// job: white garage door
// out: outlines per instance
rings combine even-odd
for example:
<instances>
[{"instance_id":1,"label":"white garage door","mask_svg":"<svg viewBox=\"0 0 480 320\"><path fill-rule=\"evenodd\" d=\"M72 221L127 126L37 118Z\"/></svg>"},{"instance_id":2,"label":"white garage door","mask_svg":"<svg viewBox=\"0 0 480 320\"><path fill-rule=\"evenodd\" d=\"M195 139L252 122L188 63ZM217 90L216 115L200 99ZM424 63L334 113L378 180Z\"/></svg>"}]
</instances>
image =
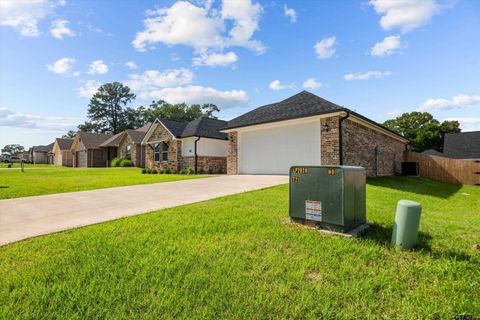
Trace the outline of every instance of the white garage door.
<instances>
[{"instance_id":1,"label":"white garage door","mask_svg":"<svg viewBox=\"0 0 480 320\"><path fill-rule=\"evenodd\" d=\"M243 132L239 132L238 151L238 157L239 173L244 174L288 174L291 166L296 165L320 165L320 120L315 120L317 121L305 123Z\"/></svg>"}]
</instances>

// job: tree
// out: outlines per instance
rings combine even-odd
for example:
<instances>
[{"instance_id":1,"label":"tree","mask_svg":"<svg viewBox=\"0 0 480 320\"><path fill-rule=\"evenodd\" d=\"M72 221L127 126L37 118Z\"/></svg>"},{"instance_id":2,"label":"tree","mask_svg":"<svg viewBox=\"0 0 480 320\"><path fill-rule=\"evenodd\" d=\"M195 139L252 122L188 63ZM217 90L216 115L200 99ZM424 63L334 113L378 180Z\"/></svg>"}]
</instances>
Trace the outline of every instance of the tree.
<instances>
[{"instance_id":1,"label":"tree","mask_svg":"<svg viewBox=\"0 0 480 320\"><path fill-rule=\"evenodd\" d=\"M402 135L409 140L409 149L416 152L422 152L429 149L433 149L442 152L443 148L443 140L445 133L456 133L460 132L459 123L458 121L444 121L441 123L437 120L428 112L413 112L401 114L401 116L384 122L384 126Z\"/></svg>"},{"instance_id":2,"label":"tree","mask_svg":"<svg viewBox=\"0 0 480 320\"><path fill-rule=\"evenodd\" d=\"M1 149L1 152L7 154L11 155L13 156L25 151L25 148L22 146L18 144L8 144L10 145L5 145L3 149Z\"/></svg>"},{"instance_id":3,"label":"tree","mask_svg":"<svg viewBox=\"0 0 480 320\"><path fill-rule=\"evenodd\" d=\"M74 138L77 132L73 130L69 130L67 133L62 136L62 138Z\"/></svg>"},{"instance_id":4,"label":"tree","mask_svg":"<svg viewBox=\"0 0 480 320\"><path fill-rule=\"evenodd\" d=\"M106 133L107 132L115 134L123 130L122 125L124 122L124 112L123 108L130 102L136 98L135 94L131 93L129 87L117 82L107 83L99 87L97 91L90 100L88 112L88 121L83 125L79 126L79 130L84 130L102 133Z\"/></svg>"},{"instance_id":5,"label":"tree","mask_svg":"<svg viewBox=\"0 0 480 320\"><path fill-rule=\"evenodd\" d=\"M171 104L162 100L157 101L153 101L148 108L143 108L143 116L145 123L152 122L157 118L161 118L176 121L191 121L202 117L217 118L212 114L215 112L219 112L219 108L214 104L193 104L190 106L184 103L176 104Z\"/></svg>"}]
</instances>

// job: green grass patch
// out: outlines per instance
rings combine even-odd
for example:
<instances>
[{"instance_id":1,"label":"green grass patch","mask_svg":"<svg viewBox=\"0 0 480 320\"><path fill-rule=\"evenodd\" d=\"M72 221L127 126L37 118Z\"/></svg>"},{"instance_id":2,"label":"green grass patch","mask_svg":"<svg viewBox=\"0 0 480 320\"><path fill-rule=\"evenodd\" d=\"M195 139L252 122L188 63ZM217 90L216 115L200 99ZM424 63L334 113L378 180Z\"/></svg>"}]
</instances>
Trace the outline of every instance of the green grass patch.
<instances>
[{"instance_id":1,"label":"green grass patch","mask_svg":"<svg viewBox=\"0 0 480 320\"><path fill-rule=\"evenodd\" d=\"M146 174L142 174L140 168L82 168L54 167L51 166L47 167L29 167L23 172L17 169L4 169L0 170L0 199L16 198L29 196L88 190L112 187L165 182L189 179L202 178L198 176Z\"/></svg>"},{"instance_id":2,"label":"green grass patch","mask_svg":"<svg viewBox=\"0 0 480 320\"><path fill-rule=\"evenodd\" d=\"M420 179L381 178L368 181L367 204L368 219L376 224L360 239L350 239L322 234L314 230L290 223L288 216L288 189L286 185L217 199L27 240L0 248L0 318L103 319L273 319L450 319L460 312L480 316L478 298L480 273L478 252L471 246L480 243L480 188L448 185ZM396 202L405 198L421 202L424 208L421 223L420 248L414 251L398 252L389 246Z\"/></svg>"}]
</instances>

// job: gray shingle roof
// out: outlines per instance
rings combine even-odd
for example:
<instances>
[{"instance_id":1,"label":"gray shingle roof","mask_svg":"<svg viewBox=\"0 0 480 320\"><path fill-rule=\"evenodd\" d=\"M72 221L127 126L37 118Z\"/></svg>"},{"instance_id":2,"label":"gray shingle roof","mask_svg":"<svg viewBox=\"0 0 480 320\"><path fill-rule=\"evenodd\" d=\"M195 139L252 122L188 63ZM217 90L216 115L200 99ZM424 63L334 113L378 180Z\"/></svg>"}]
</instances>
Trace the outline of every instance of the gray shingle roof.
<instances>
[{"instance_id":1,"label":"gray shingle roof","mask_svg":"<svg viewBox=\"0 0 480 320\"><path fill-rule=\"evenodd\" d=\"M227 135L219 131L219 129L225 126L227 122L222 120L207 118L202 118L187 122L179 122L170 120L162 119L158 119L175 137L180 138L192 137L193 136L209 138L227 140Z\"/></svg>"},{"instance_id":2,"label":"gray shingle roof","mask_svg":"<svg viewBox=\"0 0 480 320\"><path fill-rule=\"evenodd\" d=\"M480 159L480 131L472 131L474 132L452 133L448 133L445 135L443 153L447 156L452 158L461 159Z\"/></svg>"},{"instance_id":3,"label":"gray shingle roof","mask_svg":"<svg viewBox=\"0 0 480 320\"><path fill-rule=\"evenodd\" d=\"M35 152L51 152L53 149L53 144L55 143L50 143L52 144L46 145L33 146L32 149Z\"/></svg>"},{"instance_id":4,"label":"gray shingle roof","mask_svg":"<svg viewBox=\"0 0 480 320\"><path fill-rule=\"evenodd\" d=\"M114 135L108 134L104 134L85 132L80 132L80 138L82 142L86 149L96 149L100 148L100 145L108 139L112 137Z\"/></svg>"},{"instance_id":5,"label":"gray shingle roof","mask_svg":"<svg viewBox=\"0 0 480 320\"><path fill-rule=\"evenodd\" d=\"M56 140L61 151L62 150L70 150L72 144L74 139L66 138L57 138Z\"/></svg>"},{"instance_id":6,"label":"gray shingle roof","mask_svg":"<svg viewBox=\"0 0 480 320\"><path fill-rule=\"evenodd\" d=\"M99 145L101 146L99 147L115 147L119 146L125 132L121 132L112 136Z\"/></svg>"},{"instance_id":7,"label":"gray shingle roof","mask_svg":"<svg viewBox=\"0 0 480 320\"><path fill-rule=\"evenodd\" d=\"M343 108L333 103L306 91L303 91L297 94L279 102L262 106L229 121L228 124L222 129L228 129L278 121L306 117L343 110Z\"/></svg>"},{"instance_id":8,"label":"gray shingle roof","mask_svg":"<svg viewBox=\"0 0 480 320\"><path fill-rule=\"evenodd\" d=\"M182 138L186 137L190 137L192 136L210 138L227 140L228 135L219 131L222 128L227 125L227 121L220 120L216 119L206 118L202 118L200 119L194 120L188 123L183 131L181 136Z\"/></svg>"},{"instance_id":9,"label":"gray shingle roof","mask_svg":"<svg viewBox=\"0 0 480 320\"><path fill-rule=\"evenodd\" d=\"M331 113L340 111L344 111L349 113L391 133L406 140L403 136L364 116L346 108L333 103L307 91L303 91L297 94L279 102L262 106L229 121L227 125L221 129L231 129L279 121L301 118L318 115Z\"/></svg>"},{"instance_id":10,"label":"gray shingle roof","mask_svg":"<svg viewBox=\"0 0 480 320\"><path fill-rule=\"evenodd\" d=\"M159 118L158 120L176 137L180 137L188 122L181 122L170 120Z\"/></svg>"}]
</instances>

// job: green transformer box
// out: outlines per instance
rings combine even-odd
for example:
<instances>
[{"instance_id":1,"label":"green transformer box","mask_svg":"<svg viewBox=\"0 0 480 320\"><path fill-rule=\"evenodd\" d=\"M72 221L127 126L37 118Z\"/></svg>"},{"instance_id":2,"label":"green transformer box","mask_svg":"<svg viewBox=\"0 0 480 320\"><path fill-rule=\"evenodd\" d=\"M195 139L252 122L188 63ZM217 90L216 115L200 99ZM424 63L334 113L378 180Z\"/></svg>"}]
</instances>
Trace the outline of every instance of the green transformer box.
<instances>
[{"instance_id":1,"label":"green transformer box","mask_svg":"<svg viewBox=\"0 0 480 320\"><path fill-rule=\"evenodd\" d=\"M366 223L366 175L364 167L348 166L293 166L290 170L289 195L289 214L293 221L309 225L314 225L319 228L344 233Z\"/></svg>"}]
</instances>

